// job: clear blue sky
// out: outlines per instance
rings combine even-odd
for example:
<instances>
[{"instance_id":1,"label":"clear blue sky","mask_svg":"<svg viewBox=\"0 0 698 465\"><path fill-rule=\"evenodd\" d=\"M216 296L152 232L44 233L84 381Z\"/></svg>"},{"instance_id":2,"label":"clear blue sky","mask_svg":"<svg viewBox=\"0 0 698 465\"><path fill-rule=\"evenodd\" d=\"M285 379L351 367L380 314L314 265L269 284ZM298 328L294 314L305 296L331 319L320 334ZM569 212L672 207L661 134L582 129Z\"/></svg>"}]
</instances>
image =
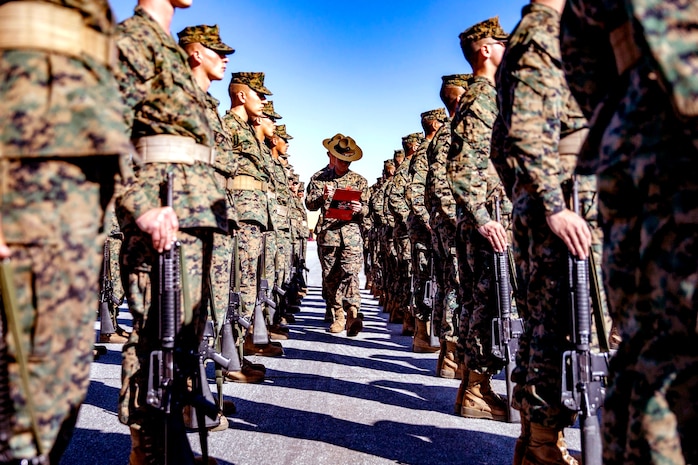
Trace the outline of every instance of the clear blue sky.
<instances>
[{"instance_id":1,"label":"clear blue sky","mask_svg":"<svg viewBox=\"0 0 698 465\"><path fill-rule=\"evenodd\" d=\"M290 144L290 162L306 183L312 174L326 165L327 155L321 141L339 132L353 137L363 150L364 158L352 164L351 169L366 177L370 185L380 176L383 160L391 157L394 150L400 148L402 136L421 130L419 116L422 112L443 106L438 96L442 75L472 72L459 49L458 34L474 23L498 15L503 28L509 32L515 27L526 0L494 0L318 1L194 0L192 8L176 11L172 28L173 35L187 26L202 24L219 24L223 41L237 50L230 60L224 81L214 83L210 91L221 103L221 114L230 107L227 89L231 73L237 71L262 71L266 73L265 84L275 94L270 97L293 139ZM136 0L115 0L111 3L118 21L131 16Z\"/></svg>"}]
</instances>

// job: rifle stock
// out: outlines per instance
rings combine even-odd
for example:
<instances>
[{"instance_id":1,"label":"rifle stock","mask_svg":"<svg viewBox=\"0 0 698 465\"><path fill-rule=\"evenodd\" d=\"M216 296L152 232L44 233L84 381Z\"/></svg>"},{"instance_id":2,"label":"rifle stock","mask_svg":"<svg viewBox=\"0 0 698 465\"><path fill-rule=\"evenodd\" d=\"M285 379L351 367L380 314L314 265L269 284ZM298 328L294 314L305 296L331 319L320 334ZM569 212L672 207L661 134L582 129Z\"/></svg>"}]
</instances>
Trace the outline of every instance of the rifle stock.
<instances>
[{"instance_id":1,"label":"rifle stock","mask_svg":"<svg viewBox=\"0 0 698 465\"><path fill-rule=\"evenodd\" d=\"M607 353L599 354L592 353L590 349L591 315L590 302L591 304L589 273L589 260L578 258L569 254L568 261L569 304L572 324L572 338L576 349L563 352L562 365L562 385L561 402L566 408L579 413L582 438L582 460L585 465L602 465L602 450L599 423L597 413L605 394L604 381L608 371ZM574 212L579 214L579 206L577 188L577 181L575 178L573 193Z\"/></svg>"},{"instance_id":2,"label":"rifle stock","mask_svg":"<svg viewBox=\"0 0 698 465\"><path fill-rule=\"evenodd\" d=\"M512 304L512 287L510 275L510 247L504 252L493 252L495 287L494 291L499 317L492 320L492 354L505 362L505 373L508 410L508 423L520 423L520 412L512 407L514 385L511 376L516 367L516 355L519 345L519 340L523 331L523 321L519 318L513 318L511 314ZM495 220L501 223L500 202L496 197L495 202Z\"/></svg>"},{"instance_id":3,"label":"rifle stock","mask_svg":"<svg viewBox=\"0 0 698 465\"><path fill-rule=\"evenodd\" d=\"M267 328L266 319L264 312L264 306L267 305L271 315L276 308L276 303L268 296L269 286L266 276L266 236L263 234L261 253L258 259L257 268L258 283L257 284L257 295L253 315L253 323L252 340L255 345L264 345L269 343L269 336Z\"/></svg>"},{"instance_id":4,"label":"rifle stock","mask_svg":"<svg viewBox=\"0 0 698 465\"><path fill-rule=\"evenodd\" d=\"M430 279L425 284L423 303L431 309L429 325L429 343L431 347L440 347L441 345L439 335L439 328L437 328L435 315L437 307L438 291L438 283L434 274L434 269L433 257L430 258Z\"/></svg>"},{"instance_id":5,"label":"rifle stock","mask_svg":"<svg viewBox=\"0 0 698 465\"><path fill-rule=\"evenodd\" d=\"M114 296L109 263L110 261L110 252L108 239L106 239L103 246L103 260L101 277L99 302L100 334L112 334L116 331L112 320L112 316L110 310L110 302L116 304Z\"/></svg>"}]
</instances>

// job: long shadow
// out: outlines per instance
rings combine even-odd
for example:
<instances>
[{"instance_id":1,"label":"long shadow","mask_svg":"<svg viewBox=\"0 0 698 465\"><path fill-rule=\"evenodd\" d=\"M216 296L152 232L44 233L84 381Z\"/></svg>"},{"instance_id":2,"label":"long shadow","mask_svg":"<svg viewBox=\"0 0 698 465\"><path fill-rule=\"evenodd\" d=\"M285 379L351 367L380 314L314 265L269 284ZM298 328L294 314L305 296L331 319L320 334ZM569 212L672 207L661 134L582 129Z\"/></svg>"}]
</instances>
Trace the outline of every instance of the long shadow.
<instances>
[{"instance_id":1,"label":"long shadow","mask_svg":"<svg viewBox=\"0 0 698 465\"><path fill-rule=\"evenodd\" d=\"M402 464L429 465L437 463L442 465L459 464L485 465L511 463L515 439L501 435L450 428L408 424L390 421L380 421L372 425L360 424L343 420L329 415L287 408L269 404L239 400L238 404L242 413L236 418L243 421L231 420L231 428L237 431L236 437L244 441L244 433L265 433L311 441L318 441L383 458Z\"/></svg>"}]
</instances>

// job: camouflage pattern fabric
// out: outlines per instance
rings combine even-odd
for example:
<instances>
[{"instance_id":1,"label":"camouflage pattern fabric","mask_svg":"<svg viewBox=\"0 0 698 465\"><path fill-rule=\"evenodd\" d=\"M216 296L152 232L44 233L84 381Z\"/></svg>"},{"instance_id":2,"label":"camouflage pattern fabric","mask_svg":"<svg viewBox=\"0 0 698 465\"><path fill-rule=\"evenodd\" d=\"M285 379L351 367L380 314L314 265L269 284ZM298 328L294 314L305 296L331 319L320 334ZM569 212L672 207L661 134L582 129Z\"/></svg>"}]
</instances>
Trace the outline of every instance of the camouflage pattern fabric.
<instances>
[{"instance_id":1,"label":"camouflage pattern fabric","mask_svg":"<svg viewBox=\"0 0 698 465\"><path fill-rule=\"evenodd\" d=\"M448 182L446 166L451 139L451 122L449 118L442 127L438 129L427 149L428 172L426 182L425 205L430 211L430 224L433 232L432 237L432 245L434 252L434 271L438 280L437 310L436 315L441 339L450 342L456 342L460 316L460 285L455 245L456 205Z\"/></svg>"},{"instance_id":2,"label":"camouflage pattern fabric","mask_svg":"<svg viewBox=\"0 0 698 465\"><path fill-rule=\"evenodd\" d=\"M44 450L51 453L51 459L57 463L68 444L74 424L87 390L94 337L93 325L104 234L104 212L114 190L115 177L120 171L118 155L130 152L118 88L106 67L86 56L79 59L40 51L4 49L0 51L0 113L3 123L0 133L0 148L3 186L0 192L0 216L5 239L12 252L11 263L17 297L21 344L29 360L30 392L23 391L15 358L17 346L13 338L7 337L11 427L8 452L13 459L34 458L39 452L33 436L26 398L31 398L37 412L39 427L38 438ZM57 5L78 9L86 24L103 33L112 33L113 19L108 2L52 1Z\"/></svg>"},{"instance_id":3,"label":"camouflage pattern fabric","mask_svg":"<svg viewBox=\"0 0 698 465\"><path fill-rule=\"evenodd\" d=\"M604 274L612 317L623 339L611 363L602 427L604 464L640 463L677 465L698 462L698 418L695 401L698 339L696 294L698 186L696 182L698 135L696 120L677 100L697 101L695 65L698 44L695 2L634 0L621 2L590 2L575 0L570 2L562 23L562 54L568 65L570 87L587 115L598 110L601 117L592 128L583 168L594 168L598 176L599 205L604 231ZM605 38L630 20L638 41L629 41L640 50L636 61L627 64L622 76L618 76L612 45ZM595 75L604 75L604 80L581 82ZM664 58L652 60L660 52Z\"/></svg>"},{"instance_id":4,"label":"camouflage pattern fabric","mask_svg":"<svg viewBox=\"0 0 698 465\"><path fill-rule=\"evenodd\" d=\"M396 308L398 312L410 312L412 269L412 249L407 226L407 221L410 211L410 207L405 192L406 187L409 181L409 168L412 156L403 161L397 168L389 189L387 191L387 204L394 220L393 235L393 240L396 251L397 266L393 284Z\"/></svg>"},{"instance_id":5,"label":"camouflage pattern fabric","mask_svg":"<svg viewBox=\"0 0 698 465\"><path fill-rule=\"evenodd\" d=\"M323 214L317 237L318 246L322 249L323 275L327 304L336 317L345 314L349 316L357 317L361 300L359 282L359 273L363 265L363 245L360 227L364 216L368 214L368 184L365 178L350 170L340 178L332 169L325 168L314 175L309 183L305 204L310 211L320 210ZM327 218L325 214L331 202L331 198L323 199L324 187L327 183L337 188L350 188L361 192L362 211L354 214L352 220L346 221L333 218Z\"/></svg>"},{"instance_id":6,"label":"camouflage pattern fabric","mask_svg":"<svg viewBox=\"0 0 698 465\"><path fill-rule=\"evenodd\" d=\"M520 273L520 294L517 299L517 307L526 324L517 358L517 367L512 377L516 384L514 401L527 419L548 427L563 428L573 423L574 414L560 404L561 369L561 353L571 347L567 337L570 331L567 308L567 246L547 227L546 216L560 211L569 205L569 189L563 190L572 175L568 161L575 155L561 156L558 152L560 138L585 126L585 120L567 87L560 65L559 34L559 14L548 6L533 4L523 8L522 20L513 32L498 73L499 116L493 138L497 147L493 152L508 193L513 193L514 213L514 248ZM513 179L505 172L508 168L514 175L514 185L507 185Z\"/></svg>"}]
</instances>

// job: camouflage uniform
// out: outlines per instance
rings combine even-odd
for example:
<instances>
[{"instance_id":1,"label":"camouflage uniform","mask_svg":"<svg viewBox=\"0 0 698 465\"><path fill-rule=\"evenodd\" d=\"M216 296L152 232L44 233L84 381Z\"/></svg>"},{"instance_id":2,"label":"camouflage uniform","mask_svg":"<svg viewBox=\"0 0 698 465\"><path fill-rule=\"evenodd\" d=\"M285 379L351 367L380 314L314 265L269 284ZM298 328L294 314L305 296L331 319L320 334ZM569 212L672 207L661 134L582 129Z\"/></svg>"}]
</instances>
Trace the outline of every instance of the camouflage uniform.
<instances>
[{"instance_id":1,"label":"camouflage uniform","mask_svg":"<svg viewBox=\"0 0 698 465\"><path fill-rule=\"evenodd\" d=\"M517 367L511 377L516 383L514 403L520 407L524 421L559 431L573 423L574 413L561 406L561 357L564 350L570 350L567 303L568 248L547 226L546 216L562 211L569 204L569 188L576 150L563 150L561 141L567 136L572 137L587 124L577 104L570 94L560 67L559 30L559 13L545 5L531 4L523 9L522 20L512 34L498 74L499 116L494 129L492 156L514 205L513 219L514 247L517 262L520 294L517 298L517 309L524 322L524 330L517 355ZM587 190L585 203L590 207L594 192ZM587 221L593 220L594 209L588 207L585 217Z\"/></svg>"},{"instance_id":2,"label":"camouflage uniform","mask_svg":"<svg viewBox=\"0 0 698 465\"><path fill-rule=\"evenodd\" d=\"M389 207L389 196L394 183L394 173L386 182L382 190L383 199L382 200L383 209L380 213L385 225L382 236L385 250L385 271L383 279L383 288L386 295L383 303L384 311L389 313L393 322L392 316L397 315L402 316L402 311L399 310L398 285L396 277L398 276L398 257L394 237L395 219Z\"/></svg>"},{"instance_id":3,"label":"camouflage uniform","mask_svg":"<svg viewBox=\"0 0 698 465\"><path fill-rule=\"evenodd\" d=\"M22 390L16 357L16 341L6 336L7 350L6 359L9 381L9 434L7 455L0 455L2 461L37 457L40 453L34 439L27 402L30 398L36 412L41 450L51 453L51 463L57 463L66 447L88 387L94 337L94 315L104 231L104 211L113 193L114 177L119 169L118 154L128 153L130 149L123 121L123 109L117 87L106 66L107 56L98 57L80 48L73 53L30 46L20 50L6 43L0 51L0 114L4 120L0 132L0 216L5 239L12 252L10 267L14 275L23 352L30 357L29 377L30 393ZM40 6L74 16L83 30L97 36L105 43L113 28L113 19L107 1L82 2L52 1ZM1 26L5 30L23 25L8 13ZM0 8L3 12L29 2L3 2Z\"/></svg>"},{"instance_id":4,"label":"camouflage uniform","mask_svg":"<svg viewBox=\"0 0 698 465\"><path fill-rule=\"evenodd\" d=\"M240 290L241 294L241 314L251 320L254 310L257 286L257 260L261 253L262 235L265 231L273 231L271 214L277 209L271 171L272 162L269 154L263 151L253 129L248 121L244 121L232 111L228 111L223 119L230 132L233 142L233 150L238 156L238 170L230 189L233 194L233 201L238 211L240 227L238 245L238 251L241 268ZM263 85L264 73L235 73L231 81L231 86L236 83L248 85L255 91L268 95L272 93ZM252 181L249 187L234 184L244 179Z\"/></svg>"},{"instance_id":5,"label":"camouflage uniform","mask_svg":"<svg viewBox=\"0 0 698 465\"><path fill-rule=\"evenodd\" d=\"M314 174L309 185L305 202L308 209L312 211L321 210L323 214L317 237L318 246L322 249L323 272L329 309L332 311L336 322L360 318L359 312L361 301L359 282L359 273L362 267L363 253L362 240L360 227L364 216L368 214L368 185L366 179L351 170L339 177L333 169L326 168ZM332 200L331 196L324 200L323 194L324 188L328 183L338 189L349 189L361 191L362 211L353 214L350 221L325 217Z\"/></svg>"},{"instance_id":6,"label":"camouflage uniform","mask_svg":"<svg viewBox=\"0 0 698 465\"><path fill-rule=\"evenodd\" d=\"M125 291L121 279L121 272L119 264L119 259L123 236L118 223L114 206L114 203L110 203L106 212L106 219L105 224L109 232L105 241L106 255L104 258L108 259L108 277L111 288L111 296L107 302L112 323L115 329L119 332L117 319L119 311L119 305L122 303L125 296ZM105 335L104 331L100 330L100 336ZM100 273L100 280L105 279ZM119 196L118 191L114 196Z\"/></svg>"},{"instance_id":7,"label":"camouflage uniform","mask_svg":"<svg viewBox=\"0 0 698 465\"><path fill-rule=\"evenodd\" d=\"M495 197L501 199L504 227L508 227L511 205L506 198L497 174L490 165L489 156L492 128L497 115L497 93L493 83L485 76L474 76L470 82L466 93L462 96L458 111L452 122L452 138L447 168L453 195L458 205L459 238L456 243L459 262L465 269L460 273L462 286L471 291L465 295L461 317L462 329L458 338L465 354L465 362L468 369L484 373L495 374L502 369L504 362L491 354L492 319L498 316L498 311L492 296L495 291L493 269L493 251L489 241L476 229L494 220Z\"/></svg>"},{"instance_id":8,"label":"camouflage uniform","mask_svg":"<svg viewBox=\"0 0 698 465\"><path fill-rule=\"evenodd\" d=\"M121 257L122 275L130 312L133 317L133 332L123 350L122 387L119 397L119 421L132 426L132 454L141 455L150 435L152 412L146 406L150 353L159 345L157 325L148 320L151 302L151 277L159 254L153 249L151 237L139 229L135 222L145 211L162 206L162 188L169 173L174 174L173 207L179 222L178 241L182 243L181 251L187 272L186 287L182 292L188 295L192 307L183 309L186 316L178 340L183 351L197 351L208 311L210 289L208 285L214 232L228 228L225 195L216 185L212 164L201 159L189 162L149 159L150 149L145 149L154 136L180 137L174 141L177 153L191 156L195 147L183 149L182 144L195 142L197 150L210 154L215 140L206 115L206 96L193 78L185 55L170 35L139 5L133 15L117 27L116 39L120 61L115 71L123 98L129 109L126 114L130 127L130 135L139 151L137 177L118 200L116 210L124 235Z\"/></svg>"},{"instance_id":9,"label":"camouflage uniform","mask_svg":"<svg viewBox=\"0 0 698 465\"><path fill-rule=\"evenodd\" d=\"M604 236L604 271L612 317L620 332L622 341L611 363L609 384L603 415L603 460L609 464L671 464L698 463L698 420L695 397L698 387L698 345L696 300L697 270L696 248L698 208L697 153L698 81L695 70L695 57L698 52L698 5L694 2L631 0L620 2L592 2L572 0L563 18L562 49L569 85L587 115L598 114L577 169L597 174Z\"/></svg>"}]
</instances>

